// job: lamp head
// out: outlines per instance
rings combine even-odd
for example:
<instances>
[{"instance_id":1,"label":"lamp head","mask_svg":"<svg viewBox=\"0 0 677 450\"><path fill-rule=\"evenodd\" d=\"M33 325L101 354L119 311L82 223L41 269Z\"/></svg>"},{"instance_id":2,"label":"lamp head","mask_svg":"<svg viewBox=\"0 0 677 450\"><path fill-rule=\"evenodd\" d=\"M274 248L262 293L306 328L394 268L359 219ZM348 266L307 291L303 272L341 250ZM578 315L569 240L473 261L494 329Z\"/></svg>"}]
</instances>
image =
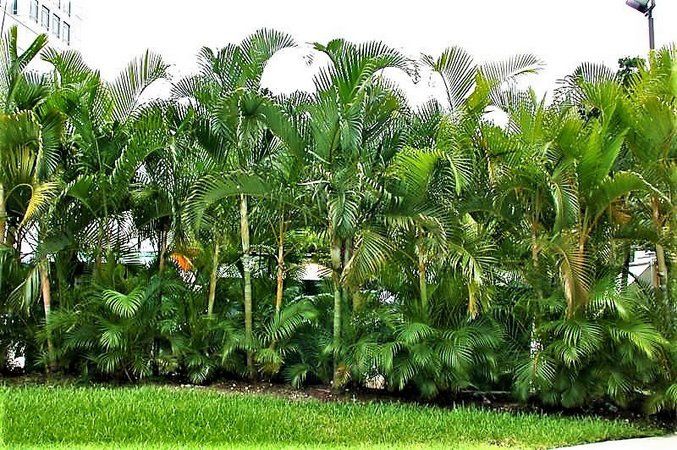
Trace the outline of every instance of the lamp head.
<instances>
[{"instance_id":1,"label":"lamp head","mask_svg":"<svg viewBox=\"0 0 677 450\"><path fill-rule=\"evenodd\" d=\"M648 13L653 7L653 2L650 0L626 0L626 4L632 8L644 14Z\"/></svg>"}]
</instances>

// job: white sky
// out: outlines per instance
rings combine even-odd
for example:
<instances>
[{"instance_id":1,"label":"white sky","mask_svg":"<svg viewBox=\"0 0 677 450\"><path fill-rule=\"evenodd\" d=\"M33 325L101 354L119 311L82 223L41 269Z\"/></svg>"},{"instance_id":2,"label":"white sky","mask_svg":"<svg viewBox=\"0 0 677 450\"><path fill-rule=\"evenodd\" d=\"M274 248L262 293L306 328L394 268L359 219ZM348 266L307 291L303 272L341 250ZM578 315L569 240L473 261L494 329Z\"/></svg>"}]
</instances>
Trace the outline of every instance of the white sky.
<instances>
[{"instance_id":1,"label":"white sky","mask_svg":"<svg viewBox=\"0 0 677 450\"><path fill-rule=\"evenodd\" d=\"M626 6L624 0L533 0L520 2L508 0L417 0L408 2L375 0L251 0L247 2L206 0L79 0L83 21L80 39L81 49L88 61L108 78L114 77L130 59L149 48L162 54L178 74L190 73L195 67L195 56L201 45L220 47L230 42L237 42L260 27L274 28L292 34L299 43L325 42L338 36L354 41L381 40L413 57L423 52L436 56L445 48L454 44L464 47L480 61L504 58L517 53L534 53L546 63L546 69L530 82L540 95L554 88L556 80L571 72L581 61L603 62L616 69L618 57L645 54L648 49L647 21L640 13ZM285 51L272 60L264 80L275 92L311 88L313 68L305 66L301 57L304 51ZM657 47L677 40L677 0L659 0L655 11ZM413 103L423 101L435 92L425 77L418 85L407 84L403 86Z\"/></svg>"}]
</instances>

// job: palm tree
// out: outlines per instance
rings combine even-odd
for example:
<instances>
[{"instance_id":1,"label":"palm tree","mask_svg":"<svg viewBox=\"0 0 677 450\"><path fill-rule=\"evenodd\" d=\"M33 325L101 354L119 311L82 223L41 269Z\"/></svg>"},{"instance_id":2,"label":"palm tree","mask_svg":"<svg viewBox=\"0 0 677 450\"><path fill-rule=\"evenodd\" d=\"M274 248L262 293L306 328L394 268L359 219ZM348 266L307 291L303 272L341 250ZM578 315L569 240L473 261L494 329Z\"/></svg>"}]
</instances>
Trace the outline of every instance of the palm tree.
<instances>
[{"instance_id":1,"label":"palm tree","mask_svg":"<svg viewBox=\"0 0 677 450\"><path fill-rule=\"evenodd\" d=\"M314 170L313 177L309 182L327 219L326 233L329 244L329 256L332 273L334 304L333 323L334 382L336 388L344 384L347 372L340 364L343 307L369 271L373 272L387 257L387 240L375 229L361 229L371 219L382 200L379 186L386 163L403 143L402 124L405 101L382 76L384 69L398 69L410 74L414 73L412 61L378 41L357 45L341 40L334 40L325 45L315 44L315 49L329 57L330 64L315 77L316 93L309 109L311 137L311 163ZM359 295L353 295L353 306L359 308Z\"/></svg>"},{"instance_id":2,"label":"palm tree","mask_svg":"<svg viewBox=\"0 0 677 450\"><path fill-rule=\"evenodd\" d=\"M623 110L625 123L628 128L626 143L635 161L633 169L642 174L656 189L651 192L646 203L650 211L650 215L658 237L655 247L658 266L658 286L661 294L668 302L671 294L670 281L666 259L666 245L669 253L674 252L674 242L671 231L674 220L672 199L676 188L674 176L674 157L677 146L677 133L675 123L677 112L677 92L675 88L675 62L677 50L674 46L664 48L650 55L648 68L641 67L638 76L631 79L627 95L627 105Z\"/></svg>"},{"instance_id":3,"label":"palm tree","mask_svg":"<svg viewBox=\"0 0 677 450\"><path fill-rule=\"evenodd\" d=\"M41 126L38 115L32 111L23 111L16 114L4 116L0 128L0 147L7 160L3 161L3 185L12 187L7 193L9 199L19 200L13 209L18 214L15 235L29 230L36 224L38 231L38 239L44 238L45 213L53 206L61 185L53 176L53 168L49 167L49 159L58 147L59 134L51 134L57 129ZM36 269L31 273L39 275L46 323L49 323L51 304L51 293L48 274L49 262L44 254L38 253L33 261ZM52 344L48 336L47 341L49 352L50 367L54 368ZM35 282L26 279L17 289ZM29 294L24 301L30 302L33 295ZM22 198L28 198L27 204L22 204ZM20 255L20 239L16 251ZM56 138L56 142L50 142L50 138Z\"/></svg>"},{"instance_id":4,"label":"palm tree","mask_svg":"<svg viewBox=\"0 0 677 450\"><path fill-rule=\"evenodd\" d=\"M295 45L294 40L287 34L270 30L259 30L237 45L230 45L217 51L204 47L198 56L201 69L199 75L180 81L175 88L176 96L189 99L201 119L202 127L197 132L203 146L217 162L217 178L227 173L252 174L256 172L257 163L270 151L270 136L267 130L276 128L273 122L279 110L261 84L261 79L268 60L278 51ZM242 254L243 291L245 318L245 334L250 346L253 341L252 290L251 276L253 261L251 256L249 195L243 190L239 195L240 231ZM194 198L199 203L206 192L211 191L210 202L218 201L213 192L219 187L207 181ZM248 350L247 363L250 379L255 377L253 353ZM233 193L222 192L222 197Z\"/></svg>"},{"instance_id":5,"label":"palm tree","mask_svg":"<svg viewBox=\"0 0 677 450\"><path fill-rule=\"evenodd\" d=\"M66 170L67 194L68 201L78 203L77 212L88 218L80 231L84 241L92 246L97 268L101 268L105 252L106 262L112 264L114 260L114 246L119 249L125 238L119 233L129 227L126 213L130 199L130 184L136 177L145 160L155 152L166 148L169 138L162 111L155 103L143 101L143 96L149 87L166 76L167 66L159 56L149 52L130 62L126 69L112 82L102 81L100 74L87 66L79 53L70 50L60 53L49 48L43 58L54 66L55 91L53 95L53 103L68 119L69 131L68 144L75 158Z\"/></svg>"},{"instance_id":6,"label":"palm tree","mask_svg":"<svg viewBox=\"0 0 677 450\"><path fill-rule=\"evenodd\" d=\"M488 144L481 130L498 128L485 116L495 110L504 110L523 99L524 94L517 90L516 83L526 75L538 72L542 63L532 55L518 55L497 63L477 64L469 53L458 47L449 47L436 58L426 54L422 56L423 64L442 81L447 101L439 103L438 110L447 113L438 120L439 127L431 132L424 129L434 140L434 149L444 163L438 184L430 188L432 192L441 192L433 203L444 205L446 217L460 217L456 223L447 223L447 236L444 247L451 264L457 267L466 276L469 302L468 309L472 316L478 315L480 303L487 303L492 268L496 261L492 255L495 250L491 236L493 208L487 206L487 201L494 192L486 189L495 187L494 163L489 153L494 143ZM421 167L412 161L404 165L412 167ZM434 153L427 152L428 166Z\"/></svg>"},{"instance_id":7,"label":"palm tree","mask_svg":"<svg viewBox=\"0 0 677 450\"><path fill-rule=\"evenodd\" d=\"M15 177L27 179L31 176L27 174L12 174L8 172L14 167L30 170L31 164L21 164L21 159L30 158L30 153L22 152L26 143L35 142L36 129L34 118L27 113L16 116L11 115L24 110L31 110L43 100L46 89L45 80L38 76L26 70L28 65L33 61L46 45L47 39L46 35L39 35L21 55L17 51L18 32L16 27L11 27L2 39L0 51L0 103L3 138L0 169L0 244L5 244L7 237L7 224L8 220L7 201L13 187L10 178Z\"/></svg>"},{"instance_id":8,"label":"palm tree","mask_svg":"<svg viewBox=\"0 0 677 450\"><path fill-rule=\"evenodd\" d=\"M585 88L593 106L600 116L586 121L576 111L566 115L562 129L557 137L555 149L557 157L561 158L553 173L566 186L561 191L569 208L558 210L557 225L562 227L555 230L557 234L556 252L560 255L560 269L568 305L567 313L569 317L574 315L576 308L586 303L587 293L592 277L588 245L593 234L604 226L613 226L623 219L622 206L617 200L637 191L653 191L652 187L636 172L615 170L627 130L619 119L620 99L620 86L614 82L586 84Z\"/></svg>"},{"instance_id":9,"label":"palm tree","mask_svg":"<svg viewBox=\"0 0 677 450\"><path fill-rule=\"evenodd\" d=\"M20 79L14 83L25 88L32 82L34 86L28 90L32 97L22 96L20 90L14 89L11 99L18 105L25 104L31 97L34 111L22 111L13 116L14 125L3 130L2 139L16 158L7 167L21 169L14 172L15 180L19 182L13 192L19 194L28 188L29 200L25 206L22 219L18 222L18 230L34 228L37 232L38 243L33 261L34 267L29 278L18 289L40 283L46 324L48 330L52 305L52 293L49 273L51 264L49 237L53 237L57 230L51 228L56 208L63 205L84 184L88 190L92 185L86 175L75 181L65 179L66 187L60 174L56 175L57 168L63 169L65 161L63 149L64 114L71 114L69 124L84 132L77 137L94 137L94 123L84 123L73 118L77 111L67 102L83 92L74 89L89 89L92 97L96 96L96 89L92 82L84 88L79 83L86 78L90 81L99 77L92 72L88 72L76 53L60 55L51 50L46 50L44 58L56 65L55 78L48 84L47 77ZM127 81L119 80L107 93L97 100L97 106L105 109L102 103L104 98L110 101L108 113L115 114L117 119L124 120L120 112L127 107L127 114L136 115L137 107L128 102L125 107L125 90L140 89L134 84L140 81L138 77ZM24 67L26 54L19 58L16 54L16 31L10 31L9 51L14 69ZM133 176L133 168L119 164L112 172L111 178ZM52 342L48 331L47 339L49 367L53 370L56 366ZM44 42L39 39L28 49L34 53ZM30 300L32 290L25 289L25 302ZM84 197L80 196L84 204L91 205ZM131 69L126 76L136 77ZM126 155L125 164L133 161ZM105 205L109 196L103 195ZM43 96L39 102L37 93ZM9 99L5 104L10 105Z\"/></svg>"},{"instance_id":10,"label":"palm tree","mask_svg":"<svg viewBox=\"0 0 677 450\"><path fill-rule=\"evenodd\" d=\"M298 94L288 98L278 98L278 103L284 107L284 112L289 121L286 127L276 129L276 141L272 144L275 148L261 163L261 173L271 190L269 194L262 198L261 211L263 216L262 221L270 224L271 235L275 236L276 258L276 266L275 314L280 314L283 305L284 281L290 270L285 258L291 250L286 236L296 228L314 223L317 219L307 197L308 191L302 184L305 178L305 170L307 162L306 152L307 126L303 114L309 103L310 99L305 95Z\"/></svg>"},{"instance_id":11,"label":"palm tree","mask_svg":"<svg viewBox=\"0 0 677 450\"><path fill-rule=\"evenodd\" d=\"M46 45L46 37L42 35L37 37L24 53L17 54L17 28L12 26L2 42L2 60L0 67L2 101L3 111L0 115L0 222L0 245L5 245L9 236L7 228L8 217L7 204L11 205L16 217L12 238L18 256L21 252L21 238L16 239L34 226L37 227L38 240L44 238L45 214L54 204L61 185L54 175L61 158L60 153L63 124L62 117L49 102L48 79L25 71L28 65ZM51 307L51 290L49 278L49 261L46 254L39 252L34 258L34 269L29 273L29 277L39 276L39 283L41 287L45 322L49 324ZM47 335L49 369L55 370L54 353L51 338ZM32 289L25 289L25 301L27 305L34 295ZM25 280L19 287L35 284L35 280Z\"/></svg>"}]
</instances>

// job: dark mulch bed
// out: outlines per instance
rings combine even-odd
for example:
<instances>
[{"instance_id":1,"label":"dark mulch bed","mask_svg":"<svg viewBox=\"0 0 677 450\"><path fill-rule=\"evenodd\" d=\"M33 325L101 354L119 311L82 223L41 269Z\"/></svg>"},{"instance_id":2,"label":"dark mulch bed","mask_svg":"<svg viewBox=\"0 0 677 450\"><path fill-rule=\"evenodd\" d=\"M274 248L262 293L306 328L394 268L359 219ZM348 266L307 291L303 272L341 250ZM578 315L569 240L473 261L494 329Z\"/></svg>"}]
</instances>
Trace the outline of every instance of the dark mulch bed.
<instances>
[{"instance_id":1,"label":"dark mulch bed","mask_svg":"<svg viewBox=\"0 0 677 450\"><path fill-rule=\"evenodd\" d=\"M370 389L362 387L346 389L336 392L327 385L307 386L300 389L296 389L287 384L264 382L251 382L240 380L233 380L210 384L207 388L236 393L250 393L274 395L295 400L313 399L321 401L362 402L397 402L449 408L460 406L472 406L497 411L514 413L518 412L544 414L559 414L565 416L590 416L624 420L648 424L672 431L677 431L677 422L674 414L663 414L648 416L642 413L638 404L633 408L621 409L611 403L599 401L585 407L565 409L559 407L544 405L536 402L524 403L517 402L510 392L491 392L463 391L438 397L433 400L425 401L415 397L415 393L411 392L392 393L385 390Z\"/></svg>"}]
</instances>

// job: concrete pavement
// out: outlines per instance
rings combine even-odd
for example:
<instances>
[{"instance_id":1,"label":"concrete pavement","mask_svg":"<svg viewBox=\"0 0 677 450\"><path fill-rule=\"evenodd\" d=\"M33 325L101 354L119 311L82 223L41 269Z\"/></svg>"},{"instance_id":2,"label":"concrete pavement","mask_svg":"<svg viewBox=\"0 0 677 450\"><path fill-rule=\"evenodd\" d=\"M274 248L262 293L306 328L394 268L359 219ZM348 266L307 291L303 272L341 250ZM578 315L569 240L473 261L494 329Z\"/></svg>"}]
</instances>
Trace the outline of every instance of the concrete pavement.
<instances>
[{"instance_id":1,"label":"concrete pavement","mask_svg":"<svg viewBox=\"0 0 677 450\"><path fill-rule=\"evenodd\" d=\"M659 437L633 439L614 441L609 441L598 443L581 445L572 447L566 447L567 450L677 450L677 435L671 435Z\"/></svg>"}]
</instances>

